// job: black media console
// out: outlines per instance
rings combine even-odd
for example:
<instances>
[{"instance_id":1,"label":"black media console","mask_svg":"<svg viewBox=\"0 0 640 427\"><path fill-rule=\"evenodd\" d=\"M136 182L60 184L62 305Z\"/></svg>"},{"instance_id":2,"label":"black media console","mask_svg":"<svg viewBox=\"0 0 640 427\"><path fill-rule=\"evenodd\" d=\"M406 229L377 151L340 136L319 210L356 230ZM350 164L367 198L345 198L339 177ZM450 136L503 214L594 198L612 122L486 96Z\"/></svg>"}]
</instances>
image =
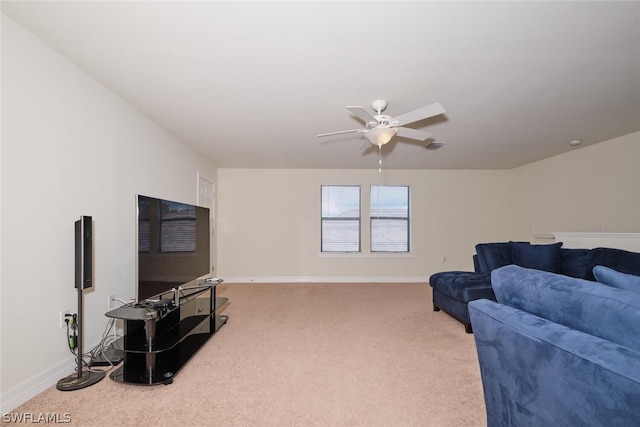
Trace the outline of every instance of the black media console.
<instances>
[{"instance_id":1,"label":"black media console","mask_svg":"<svg viewBox=\"0 0 640 427\"><path fill-rule=\"evenodd\" d=\"M124 354L122 365L110 374L110 378L119 382L143 385L169 384L173 382L173 378L186 363L227 321L229 317L222 315L216 315L216 311L226 303L228 298L216 297L216 286L223 280L218 279L204 285L185 288L178 288L137 303L128 304L106 313L107 317L124 320L124 336L114 344L115 348L122 350Z\"/></svg>"}]
</instances>

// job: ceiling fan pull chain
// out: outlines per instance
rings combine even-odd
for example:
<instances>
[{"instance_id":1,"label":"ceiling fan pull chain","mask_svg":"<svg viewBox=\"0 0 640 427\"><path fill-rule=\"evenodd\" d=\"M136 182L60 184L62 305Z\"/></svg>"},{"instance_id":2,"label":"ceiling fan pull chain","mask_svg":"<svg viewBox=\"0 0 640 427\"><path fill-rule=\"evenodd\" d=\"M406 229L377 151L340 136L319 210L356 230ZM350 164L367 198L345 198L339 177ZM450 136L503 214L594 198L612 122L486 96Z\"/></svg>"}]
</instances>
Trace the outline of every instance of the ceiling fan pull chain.
<instances>
[{"instance_id":1,"label":"ceiling fan pull chain","mask_svg":"<svg viewBox=\"0 0 640 427\"><path fill-rule=\"evenodd\" d=\"M381 149L382 145L378 145L379 149L379 173L381 173L382 166L382 162Z\"/></svg>"}]
</instances>

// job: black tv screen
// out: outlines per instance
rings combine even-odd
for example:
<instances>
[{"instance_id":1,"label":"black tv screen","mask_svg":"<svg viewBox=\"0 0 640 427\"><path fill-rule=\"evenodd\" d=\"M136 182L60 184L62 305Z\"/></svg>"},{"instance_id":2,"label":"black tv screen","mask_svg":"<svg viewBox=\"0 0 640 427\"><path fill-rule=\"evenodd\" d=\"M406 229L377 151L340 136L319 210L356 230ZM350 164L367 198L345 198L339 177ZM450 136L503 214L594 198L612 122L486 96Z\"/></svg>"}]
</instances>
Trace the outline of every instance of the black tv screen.
<instances>
[{"instance_id":1,"label":"black tv screen","mask_svg":"<svg viewBox=\"0 0 640 427\"><path fill-rule=\"evenodd\" d=\"M208 275L210 271L210 221L208 208L162 199L137 195L137 281L136 298L138 302L171 290L176 287L192 285L194 281Z\"/></svg>"}]
</instances>

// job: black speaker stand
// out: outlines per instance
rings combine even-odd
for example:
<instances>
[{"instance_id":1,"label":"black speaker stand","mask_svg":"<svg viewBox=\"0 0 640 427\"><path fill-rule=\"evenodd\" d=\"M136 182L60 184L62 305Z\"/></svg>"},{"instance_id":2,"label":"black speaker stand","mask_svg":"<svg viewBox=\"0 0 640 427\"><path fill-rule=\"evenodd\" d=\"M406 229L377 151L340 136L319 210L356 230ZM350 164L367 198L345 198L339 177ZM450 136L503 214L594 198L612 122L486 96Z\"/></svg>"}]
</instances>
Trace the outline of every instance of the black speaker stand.
<instances>
[{"instance_id":1,"label":"black speaker stand","mask_svg":"<svg viewBox=\"0 0 640 427\"><path fill-rule=\"evenodd\" d=\"M77 349L77 372L59 380L57 384L57 389L61 391L70 391L82 389L90 386L102 380L106 375L106 371L90 371L86 369L83 370L83 352L82 339L83 313L82 309L83 305L83 290L82 286L77 287L78 297L78 309L77 324L78 330Z\"/></svg>"}]
</instances>

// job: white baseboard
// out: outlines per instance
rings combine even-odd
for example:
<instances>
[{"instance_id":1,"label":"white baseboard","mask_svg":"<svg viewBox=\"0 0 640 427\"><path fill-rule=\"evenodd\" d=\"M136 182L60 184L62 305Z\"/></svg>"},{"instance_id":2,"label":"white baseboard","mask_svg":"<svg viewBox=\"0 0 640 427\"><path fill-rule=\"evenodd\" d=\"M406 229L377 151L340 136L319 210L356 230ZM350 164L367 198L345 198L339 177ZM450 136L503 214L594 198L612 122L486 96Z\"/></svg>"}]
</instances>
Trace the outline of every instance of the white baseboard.
<instances>
[{"instance_id":1,"label":"white baseboard","mask_svg":"<svg viewBox=\"0 0 640 427\"><path fill-rule=\"evenodd\" d=\"M1 404L1 413L4 414L13 410L57 383L61 379L73 373L77 364L77 360L73 358L69 357L14 387L2 393L0 400Z\"/></svg>"},{"instance_id":2,"label":"white baseboard","mask_svg":"<svg viewBox=\"0 0 640 427\"><path fill-rule=\"evenodd\" d=\"M225 283L428 283L428 275L423 276L411 277L400 277L337 277L315 276L232 276L223 277Z\"/></svg>"},{"instance_id":3,"label":"white baseboard","mask_svg":"<svg viewBox=\"0 0 640 427\"><path fill-rule=\"evenodd\" d=\"M69 356L45 370L25 381L2 393L0 397L0 414L4 414L13 410L44 391L50 387L56 385L59 380L75 372L77 367L77 358L69 353ZM90 349L95 348L98 344L97 342L92 345L84 347Z\"/></svg>"}]
</instances>

